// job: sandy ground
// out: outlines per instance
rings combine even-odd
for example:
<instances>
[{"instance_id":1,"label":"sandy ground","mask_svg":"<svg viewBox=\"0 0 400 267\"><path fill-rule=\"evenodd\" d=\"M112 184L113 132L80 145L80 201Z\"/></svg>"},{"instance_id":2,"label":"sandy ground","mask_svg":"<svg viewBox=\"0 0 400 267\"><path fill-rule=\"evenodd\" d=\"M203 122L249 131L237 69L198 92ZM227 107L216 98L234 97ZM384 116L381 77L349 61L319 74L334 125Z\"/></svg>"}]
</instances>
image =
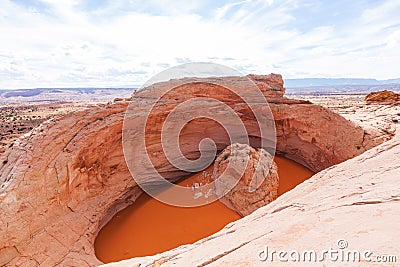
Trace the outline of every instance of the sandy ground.
<instances>
[{"instance_id":1,"label":"sandy ground","mask_svg":"<svg viewBox=\"0 0 400 267\"><path fill-rule=\"evenodd\" d=\"M14 141L19 137L38 126L45 121L56 116L61 116L70 112L75 111L82 110L98 104L98 102L91 102L86 101L82 102L72 102L38 103L16 104L0 105L0 154L2 154L7 148L12 146Z\"/></svg>"},{"instance_id":2,"label":"sandy ground","mask_svg":"<svg viewBox=\"0 0 400 267\"><path fill-rule=\"evenodd\" d=\"M380 104L367 104L364 100L366 94L357 94L347 95L349 94L341 95L294 95L295 94L288 96L292 98L308 100L315 104L317 104L328 108L341 115L347 119L352 121L364 128L368 132L379 131L385 141L388 140L394 136L396 128L400 121L400 107L399 103L390 105Z\"/></svg>"}]
</instances>

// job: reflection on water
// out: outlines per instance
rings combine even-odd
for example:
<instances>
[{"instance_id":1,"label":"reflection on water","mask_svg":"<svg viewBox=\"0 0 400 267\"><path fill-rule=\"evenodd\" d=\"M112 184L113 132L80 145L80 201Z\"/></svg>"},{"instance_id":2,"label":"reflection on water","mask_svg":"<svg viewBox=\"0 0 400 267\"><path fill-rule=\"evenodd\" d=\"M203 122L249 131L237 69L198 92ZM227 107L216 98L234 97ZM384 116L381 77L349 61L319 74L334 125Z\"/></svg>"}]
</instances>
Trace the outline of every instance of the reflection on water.
<instances>
[{"instance_id":1,"label":"reflection on water","mask_svg":"<svg viewBox=\"0 0 400 267\"><path fill-rule=\"evenodd\" d=\"M240 218L238 214L228 208L220 202L216 201L207 205L198 207L186 208L171 206L160 202L150 197L144 193L139 197L135 203L115 215L107 225L102 228L95 242L95 249L97 257L102 261L106 263L141 256L152 255L175 248L181 245L193 243L220 230L227 224ZM279 157L275 157L275 161L278 166L278 171L280 179L279 195L292 189L298 184L312 176L312 172L301 165L285 158ZM205 179L202 171L189 177L177 184L184 186L189 186L196 182L200 182ZM213 169L209 168L206 172L211 173Z\"/></svg>"}]
</instances>

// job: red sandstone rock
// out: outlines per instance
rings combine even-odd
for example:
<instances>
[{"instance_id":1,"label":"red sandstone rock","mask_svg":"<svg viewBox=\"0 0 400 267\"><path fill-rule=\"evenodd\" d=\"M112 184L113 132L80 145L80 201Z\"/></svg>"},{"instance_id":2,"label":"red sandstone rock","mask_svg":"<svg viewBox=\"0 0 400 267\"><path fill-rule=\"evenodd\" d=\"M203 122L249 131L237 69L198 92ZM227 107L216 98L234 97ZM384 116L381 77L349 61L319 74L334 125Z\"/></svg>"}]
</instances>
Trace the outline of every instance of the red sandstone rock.
<instances>
[{"instance_id":1,"label":"red sandstone rock","mask_svg":"<svg viewBox=\"0 0 400 267\"><path fill-rule=\"evenodd\" d=\"M273 160L273 156L263 149L254 149L247 145L235 143L227 147L216 159L214 165L214 171L213 176L216 181L216 191L218 196L223 196L220 200L228 207L236 211L243 216L245 216L276 199L278 193L279 179L277 171L277 165ZM235 183L240 176L239 182L230 190L229 184L232 182ZM224 179L220 176L223 172L227 172ZM224 191L228 188L227 193L223 195ZM228 168L229 164L233 165Z\"/></svg>"},{"instance_id":2,"label":"red sandstone rock","mask_svg":"<svg viewBox=\"0 0 400 267\"><path fill-rule=\"evenodd\" d=\"M375 103L373 102L382 103L386 103L388 104L393 103L400 102L400 94L390 91L386 90L382 90L384 91L373 92L369 94L365 97L365 101L368 103Z\"/></svg>"},{"instance_id":3,"label":"red sandstone rock","mask_svg":"<svg viewBox=\"0 0 400 267\"><path fill-rule=\"evenodd\" d=\"M250 74L246 76L251 79L260 89L265 95L270 97L277 96L282 97L285 93L285 89L283 86L283 80L281 75L279 74L259 75L251 74Z\"/></svg>"},{"instance_id":4,"label":"red sandstone rock","mask_svg":"<svg viewBox=\"0 0 400 267\"><path fill-rule=\"evenodd\" d=\"M95 107L85 111L77 112L47 122L19 140L0 157L0 263L12 266L92 266L100 264L94 253L93 243L97 232L104 223L119 210L133 202L141 192L130 175L123 154L121 140L122 123L128 103L121 101L113 104ZM370 136L366 136L363 129L329 110L304 101L293 100L281 97L284 91L282 79L277 75L256 77L256 82L268 99L277 127L277 153L293 159L316 172L360 154L373 146ZM181 139L185 143L184 154L189 157L198 155L198 141L205 136L215 139L220 151L230 144L222 129L208 121L197 120L182 134ZM254 119L245 104L236 102L230 93L218 86L214 86L215 91L208 91L213 97L231 104L246 125L251 141L256 143L259 135ZM180 99L203 93L205 79L193 79L201 81L190 86L183 85L183 95L171 95L165 99L164 104L155 110L154 116L161 119L176 102ZM133 99L137 120L144 119L143 108L158 86L180 86L188 79L182 79L154 85L137 92ZM156 167L169 179L175 179L185 174L175 169L166 161L165 157L156 155L155 160ZM247 80L239 77L211 78L232 85L239 90L246 91ZM148 138L155 152L160 149L158 125L154 123L153 130ZM209 103L200 108L218 111L214 103ZM266 89L273 88L272 93Z\"/></svg>"}]
</instances>

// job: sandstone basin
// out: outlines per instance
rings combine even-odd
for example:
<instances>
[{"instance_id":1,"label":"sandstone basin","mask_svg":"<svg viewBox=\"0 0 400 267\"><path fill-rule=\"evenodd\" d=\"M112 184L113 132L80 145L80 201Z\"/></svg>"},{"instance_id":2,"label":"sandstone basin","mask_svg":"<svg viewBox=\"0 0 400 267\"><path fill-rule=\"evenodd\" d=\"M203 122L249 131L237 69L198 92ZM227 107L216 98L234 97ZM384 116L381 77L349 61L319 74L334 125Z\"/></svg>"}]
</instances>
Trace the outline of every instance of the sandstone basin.
<instances>
[{"instance_id":1,"label":"sandstone basin","mask_svg":"<svg viewBox=\"0 0 400 267\"><path fill-rule=\"evenodd\" d=\"M396 132L391 140L374 148L389 136L372 125L362 128L355 118L351 121L327 109L307 101L285 98L282 78L278 75L262 75L248 76L254 80L270 103L277 130L277 154L290 158L319 173L266 206L261 208L210 237L155 256L134 259L114 264L118 266L152 265L157 263L201 266L209 264L228 266L258 264L257 251L267 244L277 249L292 247L298 249L314 247L328 248L334 245L338 238L345 238L353 248L400 255L396 242L400 230L398 225L400 188L396 186L400 177L398 159L399 138ZM122 123L128 103L123 100L113 104L95 107L89 110L73 113L48 121L21 138L0 157L1 204L0 217L0 265L19 266L93 266L102 264L95 256L93 243L98 231L115 213L133 202L141 193L129 173L123 157L121 139ZM209 128L209 137L218 139L219 151L229 145L216 126L198 120L182 138L190 143L190 138L201 138L198 129ZM255 143L259 134L252 124L252 117L247 115L245 105L231 101L232 106L239 113ZM161 157L158 162L160 169L171 181L185 175L174 169ZM133 100L142 103L149 94L151 88L146 88L133 96ZM187 90L188 94L181 97L193 95L208 80L196 79L198 83ZM240 89L241 77L218 78ZM196 142L186 147L188 155L196 154L198 147ZM399 113L398 107L388 107L388 115ZM361 114L371 118L375 115L364 108ZM229 103L229 95L221 94L215 95ZM173 81L177 85L187 83L186 79ZM159 108L159 117L165 116L166 110ZM360 226L353 223L358 220L363 221ZM164 82L153 86L167 86ZM140 118L140 104L136 110ZM379 235L382 239L370 238Z\"/></svg>"},{"instance_id":2,"label":"sandstone basin","mask_svg":"<svg viewBox=\"0 0 400 267\"><path fill-rule=\"evenodd\" d=\"M101 230L95 240L95 246L96 256L104 262L118 261L135 257L157 254L183 245L192 243L216 233L229 223L237 220L242 217L233 210L227 207L220 201L214 201L202 206L189 208L172 206L159 201L143 193L134 203L116 214ZM258 165L258 161L256 157L265 152L252 150L252 157L244 173L243 178L232 190L235 194L226 195L225 199L228 201L233 200L235 207L242 211L256 210L258 206L265 205L269 198L260 199L271 191L265 186L275 181L270 178L276 178L276 167L279 175L279 186L277 192L281 194L288 191L314 174L303 166L286 158L275 156L276 165L271 172L274 176L267 177L259 188L252 194L247 190L246 181L251 178L254 167ZM178 185L191 187L213 181L214 168L220 171L218 159L214 164L207 168L204 172L196 173L178 182ZM233 149L238 151L231 156L242 164L242 157L248 155L247 145L233 147ZM263 159L257 172L260 174L269 162ZM249 204L249 200L259 200ZM195 189L196 194L200 193L199 189ZM224 158L224 152L218 156ZM249 194L249 199L242 198ZM223 151L228 151L229 147Z\"/></svg>"}]
</instances>

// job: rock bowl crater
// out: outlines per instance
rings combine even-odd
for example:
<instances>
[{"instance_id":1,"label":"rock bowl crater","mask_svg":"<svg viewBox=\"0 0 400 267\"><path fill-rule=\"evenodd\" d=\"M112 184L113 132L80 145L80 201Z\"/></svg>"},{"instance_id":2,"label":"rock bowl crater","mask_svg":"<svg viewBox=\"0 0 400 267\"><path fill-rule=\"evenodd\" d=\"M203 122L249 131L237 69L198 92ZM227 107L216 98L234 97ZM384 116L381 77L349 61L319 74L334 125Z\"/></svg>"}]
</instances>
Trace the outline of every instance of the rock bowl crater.
<instances>
[{"instance_id":1,"label":"rock bowl crater","mask_svg":"<svg viewBox=\"0 0 400 267\"><path fill-rule=\"evenodd\" d=\"M249 78L254 81L268 101L276 126L276 153L300 163L316 173L361 154L382 142L380 138L330 110L303 100L285 98L282 76L275 74L265 75L251 75L247 77L189 78L154 84L135 93L131 99L71 113L59 118L51 119L21 138L0 157L0 266L95 266L103 264L95 257L94 240L99 230L116 212L133 203L142 192L131 176L125 161L122 146L122 131L125 112L130 102L137 103L136 113L139 118L147 99L152 97L152 90L165 86L180 86L182 94L174 95L155 111L155 116L161 117L166 116L168 109L177 99L201 96L208 93L218 100L230 104L246 126L252 148L258 146L260 135L250 111L246 105L239 102L222 87L217 85L208 85L214 78L245 91L243 80ZM198 156L198 141L206 137L214 139L219 152L231 144L222 127L207 120L195 120L182 132L181 139L185 143L184 154L189 157ZM156 166L165 177L173 181L187 175L171 166L165 157L159 156L156 162ZM156 152L162 148L158 137L160 129L155 124L148 140ZM215 109L212 102L204 109ZM161 258L160 263L167 261ZM154 263L154 258L148 260Z\"/></svg>"}]
</instances>

